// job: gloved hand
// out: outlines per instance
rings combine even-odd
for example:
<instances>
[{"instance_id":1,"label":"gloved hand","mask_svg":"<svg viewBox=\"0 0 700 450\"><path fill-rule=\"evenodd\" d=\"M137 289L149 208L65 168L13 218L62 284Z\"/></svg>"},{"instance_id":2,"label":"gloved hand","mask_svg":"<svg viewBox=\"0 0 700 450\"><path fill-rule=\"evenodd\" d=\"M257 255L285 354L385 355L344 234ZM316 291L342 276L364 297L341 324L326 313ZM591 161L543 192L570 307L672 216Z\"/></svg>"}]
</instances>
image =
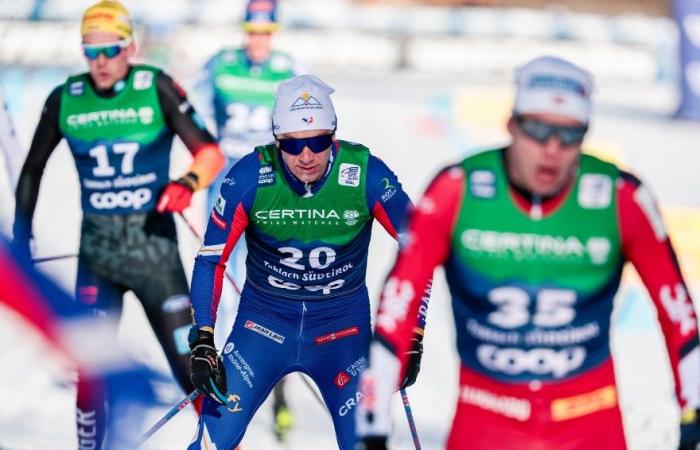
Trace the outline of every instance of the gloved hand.
<instances>
[{"instance_id":1,"label":"gloved hand","mask_svg":"<svg viewBox=\"0 0 700 450\"><path fill-rule=\"evenodd\" d=\"M212 332L200 328L197 332L197 337L190 343L191 353L190 357L191 367L191 380L194 386L203 394L222 404L228 404L226 377L222 359L218 354L214 342L214 336Z\"/></svg>"},{"instance_id":2,"label":"gloved hand","mask_svg":"<svg viewBox=\"0 0 700 450\"><path fill-rule=\"evenodd\" d=\"M387 450L387 436L367 436L358 441L355 446L355 450Z\"/></svg>"},{"instance_id":3,"label":"gloved hand","mask_svg":"<svg viewBox=\"0 0 700 450\"><path fill-rule=\"evenodd\" d=\"M679 450L693 450L700 449L700 410L688 410L683 412L681 417L680 436Z\"/></svg>"},{"instance_id":4,"label":"gloved hand","mask_svg":"<svg viewBox=\"0 0 700 450\"><path fill-rule=\"evenodd\" d=\"M197 185L197 175L189 171L187 174L174 181L169 182L165 187L157 202L156 209L158 213L169 212L181 212L189 206L191 201L192 195Z\"/></svg>"},{"instance_id":5,"label":"gloved hand","mask_svg":"<svg viewBox=\"0 0 700 450\"><path fill-rule=\"evenodd\" d=\"M409 357L405 375L403 380L398 389L404 389L414 384L420 370L423 351L423 346L422 342L423 338L423 329L419 328L415 328L411 342L411 348L405 353Z\"/></svg>"}]
</instances>

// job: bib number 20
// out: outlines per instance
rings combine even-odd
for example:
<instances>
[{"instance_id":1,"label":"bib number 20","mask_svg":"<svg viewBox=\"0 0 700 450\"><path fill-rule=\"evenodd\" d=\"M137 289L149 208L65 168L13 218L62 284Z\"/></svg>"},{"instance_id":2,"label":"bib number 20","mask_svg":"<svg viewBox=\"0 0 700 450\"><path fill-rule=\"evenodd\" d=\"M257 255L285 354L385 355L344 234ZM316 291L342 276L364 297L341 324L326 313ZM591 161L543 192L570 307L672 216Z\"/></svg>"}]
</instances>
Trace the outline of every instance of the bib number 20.
<instances>
[{"instance_id":1,"label":"bib number 20","mask_svg":"<svg viewBox=\"0 0 700 450\"><path fill-rule=\"evenodd\" d=\"M295 290L304 289L311 292L321 291L325 294L330 294L332 290L337 289L343 286L345 281L342 279L336 279L325 285L307 285L303 286L293 282L283 280L269 274L268 279L269 284L275 287L290 290ZM322 270L328 268L336 259L336 254L335 250L329 247L322 246L313 249L309 252L308 263L312 269ZM298 262L303 259L304 255L303 250L293 247L280 247L278 251L289 256L280 259L279 263L291 268L302 271L307 270L307 266Z\"/></svg>"}]
</instances>

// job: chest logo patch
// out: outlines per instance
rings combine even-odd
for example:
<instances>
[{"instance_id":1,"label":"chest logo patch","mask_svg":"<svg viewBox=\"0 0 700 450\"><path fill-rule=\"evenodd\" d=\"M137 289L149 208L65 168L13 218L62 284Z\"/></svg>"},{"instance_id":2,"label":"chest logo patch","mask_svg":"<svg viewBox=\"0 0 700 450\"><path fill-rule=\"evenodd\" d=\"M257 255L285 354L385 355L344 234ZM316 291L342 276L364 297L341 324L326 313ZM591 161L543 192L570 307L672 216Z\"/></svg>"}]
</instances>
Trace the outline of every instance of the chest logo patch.
<instances>
[{"instance_id":1,"label":"chest logo patch","mask_svg":"<svg viewBox=\"0 0 700 450\"><path fill-rule=\"evenodd\" d=\"M358 187L360 183L360 178L361 170L360 166L353 164L346 163L342 163L340 166L338 181L339 185L345 186Z\"/></svg>"},{"instance_id":2,"label":"chest logo patch","mask_svg":"<svg viewBox=\"0 0 700 450\"><path fill-rule=\"evenodd\" d=\"M600 209L608 207L612 200L612 191L613 185L612 180L609 176L598 174L584 174L579 181L578 202L581 207L589 209Z\"/></svg>"},{"instance_id":3,"label":"chest logo patch","mask_svg":"<svg viewBox=\"0 0 700 450\"><path fill-rule=\"evenodd\" d=\"M147 71L137 71L134 76L133 86L135 90L144 90L148 89L152 86L153 82L153 72Z\"/></svg>"},{"instance_id":4,"label":"chest logo patch","mask_svg":"<svg viewBox=\"0 0 700 450\"><path fill-rule=\"evenodd\" d=\"M79 96L83 95L84 91L84 82L82 81L75 81L70 84L69 91L71 96Z\"/></svg>"},{"instance_id":5,"label":"chest logo patch","mask_svg":"<svg viewBox=\"0 0 700 450\"><path fill-rule=\"evenodd\" d=\"M495 197L496 191L495 183L496 179L494 172L487 170L474 170L469 176L469 185L471 194L475 197L478 198L490 199Z\"/></svg>"}]
</instances>

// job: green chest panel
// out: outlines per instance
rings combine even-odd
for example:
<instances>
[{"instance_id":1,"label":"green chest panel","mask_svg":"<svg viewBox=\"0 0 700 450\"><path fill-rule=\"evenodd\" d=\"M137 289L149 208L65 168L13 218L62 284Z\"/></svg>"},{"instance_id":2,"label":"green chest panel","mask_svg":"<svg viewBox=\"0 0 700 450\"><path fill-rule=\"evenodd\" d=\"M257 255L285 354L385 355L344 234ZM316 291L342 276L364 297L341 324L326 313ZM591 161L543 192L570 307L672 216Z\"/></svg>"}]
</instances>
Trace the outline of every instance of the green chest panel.
<instances>
[{"instance_id":1,"label":"green chest panel","mask_svg":"<svg viewBox=\"0 0 700 450\"><path fill-rule=\"evenodd\" d=\"M271 108L274 106L274 98L277 87L283 81L294 75L289 57L284 54L274 52L268 61L251 69L242 49L225 51L218 55L212 73L213 82L216 98L225 103L242 103Z\"/></svg>"},{"instance_id":2,"label":"green chest panel","mask_svg":"<svg viewBox=\"0 0 700 450\"><path fill-rule=\"evenodd\" d=\"M582 155L578 176L567 197L557 210L540 219L532 218L516 206L510 194L501 152L496 150L482 153L466 159L462 165L467 175L465 195L453 236L453 257L472 270L486 276L496 283L508 280L516 280L533 285L552 283L570 287L583 292L591 292L601 287L619 267L621 262L620 235L618 227L616 185L618 170L612 165L587 155Z\"/></svg>"},{"instance_id":3,"label":"green chest panel","mask_svg":"<svg viewBox=\"0 0 700 450\"><path fill-rule=\"evenodd\" d=\"M287 183L274 145L258 147L257 151L262 154L256 197L249 217L256 230L278 241L296 240L304 242L320 241L336 245L346 245L354 239L371 219L366 198L366 182L368 150L362 146L339 141L340 147L324 185L311 197L301 197Z\"/></svg>"},{"instance_id":4,"label":"green chest panel","mask_svg":"<svg viewBox=\"0 0 700 450\"><path fill-rule=\"evenodd\" d=\"M59 127L64 136L71 142L113 141L117 140L135 142L143 144L152 142L162 133L166 126L159 103L156 82L158 70L149 66L138 65L133 66L122 90L113 97L105 98L98 96L89 80L89 74L83 74L71 77L66 81L61 100Z\"/></svg>"}]
</instances>

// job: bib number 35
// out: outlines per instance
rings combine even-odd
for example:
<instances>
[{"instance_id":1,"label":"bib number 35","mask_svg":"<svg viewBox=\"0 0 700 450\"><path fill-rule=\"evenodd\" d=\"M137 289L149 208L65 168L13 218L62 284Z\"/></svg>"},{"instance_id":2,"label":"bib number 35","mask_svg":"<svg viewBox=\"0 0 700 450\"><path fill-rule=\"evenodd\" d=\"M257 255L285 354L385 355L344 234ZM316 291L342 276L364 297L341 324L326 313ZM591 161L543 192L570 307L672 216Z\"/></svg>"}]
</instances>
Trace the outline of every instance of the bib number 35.
<instances>
[{"instance_id":1,"label":"bib number 35","mask_svg":"<svg viewBox=\"0 0 700 450\"><path fill-rule=\"evenodd\" d=\"M531 298L525 290L517 287L506 286L493 289L488 293L488 297L492 304L496 305L498 309L488 315L489 322L501 328L514 329L531 323L539 327L556 327L568 325L575 318L575 310L573 306L576 301L576 291L565 289L543 289L538 292L535 299L535 311L531 313L530 308Z\"/></svg>"}]
</instances>

